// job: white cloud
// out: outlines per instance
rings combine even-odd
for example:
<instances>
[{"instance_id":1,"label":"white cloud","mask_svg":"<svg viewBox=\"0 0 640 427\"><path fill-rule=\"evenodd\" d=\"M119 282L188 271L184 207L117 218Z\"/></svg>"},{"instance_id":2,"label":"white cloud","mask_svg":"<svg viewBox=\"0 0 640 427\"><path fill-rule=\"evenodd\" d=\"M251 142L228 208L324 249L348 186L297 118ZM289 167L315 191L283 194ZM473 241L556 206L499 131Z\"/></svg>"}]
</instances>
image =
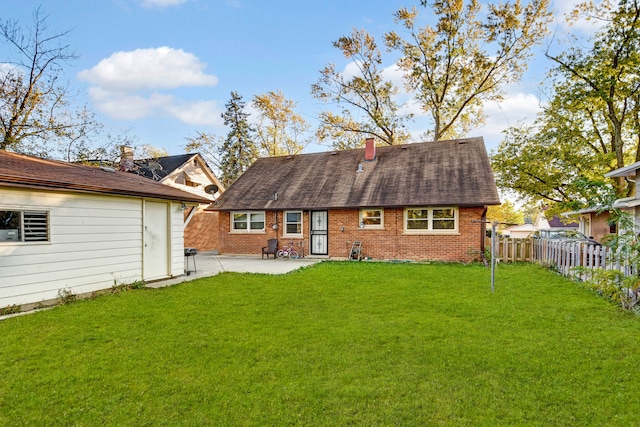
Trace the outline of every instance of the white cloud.
<instances>
[{"instance_id":1,"label":"white cloud","mask_svg":"<svg viewBox=\"0 0 640 427\"><path fill-rule=\"evenodd\" d=\"M178 97L178 89L186 87L213 87L219 82L215 75L204 73L205 65L193 54L167 47L149 49L139 49L127 52L117 52L107 58L100 61L96 66L78 73L78 78L89 83L89 94L97 109L111 118L131 120L154 116L173 117L184 123L194 125L220 125L220 109L216 101L191 100L183 100Z\"/></svg>"},{"instance_id":2,"label":"white cloud","mask_svg":"<svg viewBox=\"0 0 640 427\"><path fill-rule=\"evenodd\" d=\"M217 101L193 101L189 102L183 102L178 105L174 103L164 109L168 114L178 119L182 122L191 125L214 126L219 127L223 127L223 121L221 117L222 109Z\"/></svg>"},{"instance_id":3,"label":"white cloud","mask_svg":"<svg viewBox=\"0 0 640 427\"><path fill-rule=\"evenodd\" d=\"M489 150L495 149L503 138L503 131L510 127L520 124L531 124L542 109L541 102L537 96L533 94L520 92L509 93L506 98L500 102L490 102L485 105L484 111L487 117L485 124L476 131L473 136L483 136L488 149Z\"/></svg>"},{"instance_id":4,"label":"white cloud","mask_svg":"<svg viewBox=\"0 0 640 427\"><path fill-rule=\"evenodd\" d=\"M381 69L381 74L384 79L390 81L395 85L400 88L402 88L403 82L403 76L404 72L395 63L391 65ZM347 80L357 76L361 76L360 68L358 66L355 61L350 61L352 62L347 63L343 70L340 74Z\"/></svg>"},{"instance_id":5,"label":"white cloud","mask_svg":"<svg viewBox=\"0 0 640 427\"><path fill-rule=\"evenodd\" d=\"M507 94L504 100L500 102L487 102L484 107L486 118L484 125L472 131L468 136L472 137L483 136L488 150L496 149L503 136L503 131L510 127L521 123L526 124L532 123L541 110L540 101L536 95L522 92L513 92ZM414 98L404 103L399 114L414 114L414 120L411 124L411 131L413 140L418 141L423 139L422 134L433 129L431 116L423 111Z\"/></svg>"},{"instance_id":6,"label":"white cloud","mask_svg":"<svg viewBox=\"0 0 640 427\"><path fill-rule=\"evenodd\" d=\"M143 7L150 8L163 8L173 6L177 6L185 3L190 0L140 0L139 2Z\"/></svg>"},{"instance_id":7,"label":"white cloud","mask_svg":"<svg viewBox=\"0 0 640 427\"><path fill-rule=\"evenodd\" d=\"M175 96L157 93L152 93L146 96L105 91L99 88L90 88L89 93L91 98L98 106L101 112L112 118L122 120L137 120L152 116L169 117L175 118L181 122L189 125L210 126L222 126L222 120L220 116L222 112L217 101L186 101L178 99Z\"/></svg>"},{"instance_id":8,"label":"white cloud","mask_svg":"<svg viewBox=\"0 0 640 427\"><path fill-rule=\"evenodd\" d=\"M566 17L570 15L577 5L584 2L584 0L555 0L553 5L556 17L556 21L567 31L571 33L579 33L586 36L592 35L601 28L604 23L599 20L587 20L582 17L569 26L565 21ZM597 5L601 4L601 0L597 0L593 3Z\"/></svg>"},{"instance_id":9,"label":"white cloud","mask_svg":"<svg viewBox=\"0 0 640 427\"><path fill-rule=\"evenodd\" d=\"M394 85L403 90L404 86L404 81L403 77L405 73L404 71L400 69L398 65L394 63L393 65L386 67L382 70L382 75L385 80L391 81Z\"/></svg>"},{"instance_id":10,"label":"white cloud","mask_svg":"<svg viewBox=\"0 0 640 427\"><path fill-rule=\"evenodd\" d=\"M100 111L112 118L124 120L133 120L140 119L157 114L170 106L174 100L171 95L165 95L154 93L144 96L140 95L106 91L100 88L95 87L89 89L89 94L92 101L96 103Z\"/></svg>"},{"instance_id":11,"label":"white cloud","mask_svg":"<svg viewBox=\"0 0 640 427\"><path fill-rule=\"evenodd\" d=\"M10 73L19 75L23 75L23 71L19 68L14 65L15 64L5 63L0 63L0 76L5 76Z\"/></svg>"},{"instance_id":12,"label":"white cloud","mask_svg":"<svg viewBox=\"0 0 640 427\"><path fill-rule=\"evenodd\" d=\"M181 49L174 49L167 47L142 49L126 52L116 52L108 58L102 60L93 68L79 72L77 76L95 86L99 86L105 89L127 91L141 89L166 88L175 88L185 86L214 86L219 82L216 76L203 73L205 66L195 55L185 52Z\"/></svg>"}]
</instances>

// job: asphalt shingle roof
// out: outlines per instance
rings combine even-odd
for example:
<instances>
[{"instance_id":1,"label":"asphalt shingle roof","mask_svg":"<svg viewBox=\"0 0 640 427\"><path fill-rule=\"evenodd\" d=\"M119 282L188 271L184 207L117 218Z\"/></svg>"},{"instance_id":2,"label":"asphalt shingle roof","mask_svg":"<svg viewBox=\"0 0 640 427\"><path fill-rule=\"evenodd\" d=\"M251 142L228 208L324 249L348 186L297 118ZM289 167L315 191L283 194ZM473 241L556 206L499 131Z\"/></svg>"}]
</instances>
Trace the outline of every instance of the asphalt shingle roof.
<instances>
[{"instance_id":1,"label":"asphalt shingle roof","mask_svg":"<svg viewBox=\"0 0 640 427\"><path fill-rule=\"evenodd\" d=\"M198 154L181 154L183 155L178 155L155 158L134 160L134 168L131 172L145 177L157 181L161 180L186 163Z\"/></svg>"},{"instance_id":2,"label":"asphalt shingle roof","mask_svg":"<svg viewBox=\"0 0 640 427\"><path fill-rule=\"evenodd\" d=\"M365 161L365 149L360 149L288 156L271 157L258 159L244 174L233 183L211 208L218 210L305 209L422 206L480 206L500 204L499 198L486 149L482 138L463 139L376 147L376 158L372 161ZM358 172L360 164L362 171Z\"/></svg>"},{"instance_id":3,"label":"asphalt shingle roof","mask_svg":"<svg viewBox=\"0 0 640 427\"><path fill-rule=\"evenodd\" d=\"M33 157L0 150L0 186L15 187L21 187L78 192L85 192L155 198L187 202L208 203L207 199L151 180L147 178L130 173L115 171L113 169L94 167Z\"/></svg>"}]
</instances>

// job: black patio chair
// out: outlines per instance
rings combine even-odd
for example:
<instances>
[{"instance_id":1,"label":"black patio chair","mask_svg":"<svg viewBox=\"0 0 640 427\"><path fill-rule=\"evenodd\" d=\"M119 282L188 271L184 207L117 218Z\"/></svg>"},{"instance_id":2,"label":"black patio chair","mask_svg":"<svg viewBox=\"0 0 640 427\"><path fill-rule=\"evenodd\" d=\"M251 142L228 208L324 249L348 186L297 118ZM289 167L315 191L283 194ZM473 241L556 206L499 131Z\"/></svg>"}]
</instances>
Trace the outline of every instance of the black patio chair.
<instances>
[{"instance_id":1,"label":"black patio chair","mask_svg":"<svg viewBox=\"0 0 640 427\"><path fill-rule=\"evenodd\" d=\"M263 259L266 253L267 257L269 257L269 254L272 254L275 260L278 247L278 239L269 239L268 242L268 246L264 247L262 247L262 257Z\"/></svg>"}]
</instances>

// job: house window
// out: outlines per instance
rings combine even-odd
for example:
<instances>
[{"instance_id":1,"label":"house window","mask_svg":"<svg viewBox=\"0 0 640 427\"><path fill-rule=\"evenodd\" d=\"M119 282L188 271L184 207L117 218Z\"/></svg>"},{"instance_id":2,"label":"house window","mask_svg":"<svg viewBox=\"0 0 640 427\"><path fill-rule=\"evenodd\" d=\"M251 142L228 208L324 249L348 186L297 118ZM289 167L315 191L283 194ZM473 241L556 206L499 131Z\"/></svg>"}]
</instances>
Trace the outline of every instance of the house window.
<instances>
[{"instance_id":1,"label":"house window","mask_svg":"<svg viewBox=\"0 0 640 427\"><path fill-rule=\"evenodd\" d=\"M302 211L284 211L284 236L302 236L302 217L303 219Z\"/></svg>"},{"instance_id":2,"label":"house window","mask_svg":"<svg viewBox=\"0 0 640 427\"><path fill-rule=\"evenodd\" d=\"M384 213L383 209L373 209L369 208L360 210L359 219L361 228L370 229L379 229L384 227Z\"/></svg>"},{"instance_id":3,"label":"house window","mask_svg":"<svg viewBox=\"0 0 640 427\"><path fill-rule=\"evenodd\" d=\"M198 187L202 184L193 181L191 180L187 177L186 179L185 177L185 185L191 187Z\"/></svg>"},{"instance_id":4,"label":"house window","mask_svg":"<svg viewBox=\"0 0 640 427\"><path fill-rule=\"evenodd\" d=\"M31 211L9 210L0 210L0 242L45 242L49 241L49 215L47 211Z\"/></svg>"},{"instance_id":5,"label":"house window","mask_svg":"<svg viewBox=\"0 0 640 427\"><path fill-rule=\"evenodd\" d=\"M260 233L265 231L265 212L232 212L231 217L231 232L254 233Z\"/></svg>"},{"instance_id":6,"label":"house window","mask_svg":"<svg viewBox=\"0 0 640 427\"><path fill-rule=\"evenodd\" d=\"M455 208L442 208L409 208L405 209L405 231L409 233L457 233L458 229L458 210Z\"/></svg>"}]
</instances>

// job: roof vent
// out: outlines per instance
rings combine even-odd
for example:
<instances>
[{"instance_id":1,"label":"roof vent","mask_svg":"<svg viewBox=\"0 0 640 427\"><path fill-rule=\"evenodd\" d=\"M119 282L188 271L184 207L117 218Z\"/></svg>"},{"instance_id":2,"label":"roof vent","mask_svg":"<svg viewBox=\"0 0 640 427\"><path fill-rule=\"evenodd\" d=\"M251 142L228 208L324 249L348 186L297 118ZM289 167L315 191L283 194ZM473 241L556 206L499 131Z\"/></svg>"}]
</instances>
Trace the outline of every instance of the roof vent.
<instances>
[{"instance_id":1,"label":"roof vent","mask_svg":"<svg viewBox=\"0 0 640 427\"><path fill-rule=\"evenodd\" d=\"M111 167L104 166L100 166L99 168L104 171L109 172L115 172L115 168Z\"/></svg>"},{"instance_id":2,"label":"roof vent","mask_svg":"<svg viewBox=\"0 0 640 427\"><path fill-rule=\"evenodd\" d=\"M363 172L363 167L362 163L359 163L358 166L358 168L356 172Z\"/></svg>"}]
</instances>

